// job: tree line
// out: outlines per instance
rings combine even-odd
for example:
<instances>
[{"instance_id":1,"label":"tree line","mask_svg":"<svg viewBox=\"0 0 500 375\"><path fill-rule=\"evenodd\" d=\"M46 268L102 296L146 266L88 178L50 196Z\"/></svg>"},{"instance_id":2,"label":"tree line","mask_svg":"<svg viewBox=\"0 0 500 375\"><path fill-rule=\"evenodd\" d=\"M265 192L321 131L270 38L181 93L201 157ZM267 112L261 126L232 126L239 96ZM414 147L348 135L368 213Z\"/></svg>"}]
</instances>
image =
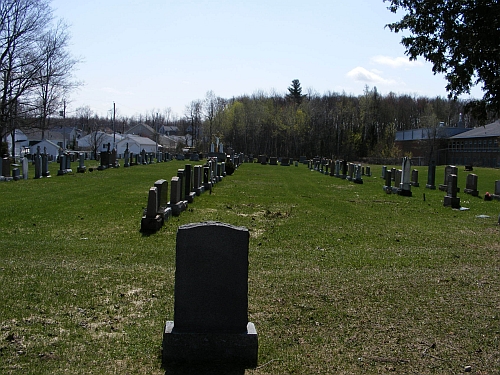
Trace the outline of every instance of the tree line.
<instances>
[{"instance_id":1,"label":"tree line","mask_svg":"<svg viewBox=\"0 0 500 375\"><path fill-rule=\"evenodd\" d=\"M199 124L203 131L195 131L198 148L206 150L215 136L234 149L249 154L263 154L290 157L321 155L320 156L353 158L374 157L390 158L399 156L399 149L394 145L396 131L420 128L435 128L439 126L457 126L460 114L464 114L465 126L474 127L479 124L474 117L463 113L468 101L438 97L432 98L390 93L382 96L375 87L366 87L363 95L356 96L343 93L330 92L320 95L312 90L303 95L299 80L293 80L287 94L257 92L252 95L246 95L228 99L217 97L211 92L207 93L206 98L192 103L186 116L189 124ZM202 108L198 112L193 110L193 106ZM198 120L192 113L200 113Z\"/></svg>"},{"instance_id":2,"label":"tree line","mask_svg":"<svg viewBox=\"0 0 500 375\"><path fill-rule=\"evenodd\" d=\"M344 93L328 92L322 95L312 90L303 95L300 80L293 80L286 93L265 93L261 91L228 99L217 96L210 90L205 98L192 101L186 108L183 116L178 117L168 109L163 111L153 110L149 113L119 120L125 130L138 123L145 123L155 129L165 125L175 125L181 134L190 133L194 140L193 144L184 144L180 146L191 146L203 153L209 150L216 137L226 146L247 154L263 154L288 157L313 156L343 157L351 159L369 157L392 158L401 156L395 144L396 131L423 128L434 129L441 125L449 127L457 126L461 113L466 127L472 128L481 124L473 116L464 112L469 101L439 97L431 98L415 95L390 93L386 95L380 94L376 88L365 87L364 94L356 96ZM101 118L100 124L107 123ZM94 124L100 123L96 118Z\"/></svg>"},{"instance_id":3,"label":"tree line","mask_svg":"<svg viewBox=\"0 0 500 375\"><path fill-rule=\"evenodd\" d=\"M217 137L225 146L247 154L262 154L297 158L300 154L308 157L319 156L354 159L368 157L377 158L393 158L401 156L399 148L395 147L396 131L423 128L434 129L428 134L434 134L438 126L456 127L462 113L464 126L469 128L480 126L481 122L464 111L469 101L439 97L432 98L406 94L380 94L376 87L366 87L362 95L331 92L320 94L311 90L304 95L299 80L293 80L286 93L266 93L261 91L228 99L217 96L210 90L203 99L194 100L186 107L183 115L177 115L169 108L162 110L155 109L132 117L117 116L114 122L111 117L99 117L87 106L78 108L73 116L52 122L58 126L69 126L78 128L85 134L100 130L124 133L137 124L146 124L156 131L164 125L178 127L178 135L191 134L193 141L179 144L177 152L186 147L192 147L200 152L208 152Z\"/></svg>"}]
</instances>

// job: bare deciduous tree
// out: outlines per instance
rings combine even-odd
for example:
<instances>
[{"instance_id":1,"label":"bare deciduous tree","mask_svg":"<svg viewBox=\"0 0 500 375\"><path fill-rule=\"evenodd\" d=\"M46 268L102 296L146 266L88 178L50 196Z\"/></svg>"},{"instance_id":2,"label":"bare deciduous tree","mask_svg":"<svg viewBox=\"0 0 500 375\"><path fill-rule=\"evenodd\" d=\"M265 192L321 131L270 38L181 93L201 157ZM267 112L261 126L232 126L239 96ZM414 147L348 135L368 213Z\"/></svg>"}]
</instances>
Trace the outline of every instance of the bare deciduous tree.
<instances>
[{"instance_id":1,"label":"bare deciduous tree","mask_svg":"<svg viewBox=\"0 0 500 375\"><path fill-rule=\"evenodd\" d=\"M11 132L13 138L20 118L24 117L26 111L30 108L23 100L25 95L33 86L34 78L40 67L40 55L36 47L40 36L52 19L52 12L45 0L1 0L0 6L0 138Z\"/></svg>"},{"instance_id":2,"label":"bare deciduous tree","mask_svg":"<svg viewBox=\"0 0 500 375\"><path fill-rule=\"evenodd\" d=\"M71 79L71 75L78 60L71 57L67 49L69 38L67 26L60 21L53 29L47 31L40 39L38 43L38 48L40 52L41 62L41 66L35 78L34 87L32 91L33 99L37 121L34 126L42 131L42 139L44 136L44 131L48 129L50 125L49 120L52 115L58 112L61 107L63 102L71 90L77 87L79 83Z\"/></svg>"}]
</instances>

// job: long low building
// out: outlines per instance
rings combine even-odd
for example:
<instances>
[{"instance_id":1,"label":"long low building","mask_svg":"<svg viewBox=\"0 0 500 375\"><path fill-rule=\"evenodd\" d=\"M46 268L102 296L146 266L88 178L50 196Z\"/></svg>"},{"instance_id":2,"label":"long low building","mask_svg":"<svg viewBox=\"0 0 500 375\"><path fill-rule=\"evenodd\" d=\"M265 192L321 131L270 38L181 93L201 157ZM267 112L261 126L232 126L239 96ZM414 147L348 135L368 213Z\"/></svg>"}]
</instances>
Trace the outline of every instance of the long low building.
<instances>
[{"instance_id":1,"label":"long low building","mask_svg":"<svg viewBox=\"0 0 500 375\"><path fill-rule=\"evenodd\" d=\"M155 153L157 149L157 143L149 138L130 134L126 134L117 144L117 153L120 155L124 155L125 151L128 146L129 152L135 154L139 154L143 150L148 153Z\"/></svg>"},{"instance_id":2,"label":"long low building","mask_svg":"<svg viewBox=\"0 0 500 375\"><path fill-rule=\"evenodd\" d=\"M430 160L434 160L438 165L467 165L491 167L495 168L500 167L500 119L490 124L474 128L465 128L460 126L454 127L445 127L441 126L433 128L418 129L399 131L396 134L395 144L400 150L402 154L410 156L415 163L420 165L428 164Z\"/></svg>"},{"instance_id":3,"label":"long low building","mask_svg":"<svg viewBox=\"0 0 500 375\"><path fill-rule=\"evenodd\" d=\"M446 151L446 164L463 165L469 165L491 167L495 168L500 167L500 120L495 121L497 122L475 128L448 138L448 147Z\"/></svg>"}]
</instances>

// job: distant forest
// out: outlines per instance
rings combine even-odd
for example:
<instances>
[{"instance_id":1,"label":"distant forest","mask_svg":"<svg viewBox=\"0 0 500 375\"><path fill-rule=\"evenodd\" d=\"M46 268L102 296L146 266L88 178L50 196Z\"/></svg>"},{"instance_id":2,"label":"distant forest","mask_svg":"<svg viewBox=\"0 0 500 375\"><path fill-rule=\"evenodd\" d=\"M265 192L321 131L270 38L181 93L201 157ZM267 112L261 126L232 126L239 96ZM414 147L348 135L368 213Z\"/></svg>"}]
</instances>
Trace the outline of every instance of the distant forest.
<instances>
[{"instance_id":1,"label":"distant forest","mask_svg":"<svg viewBox=\"0 0 500 375\"><path fill-rule=\"evenodd\" d=\"M220 111L212 118L206 118L202 125L204 133L210 127L211 133L219 136L227 144L245 153L295 157L301 155L346 158L380 157L389 158L400 156L394 145L396 131L409 129L437 127L442 121L444 126L455 126L467 102L455 101L437 97L433 99L397 94L380 95L375 87L371 90L367 87L363 95L359 96L335 93L321 95L313 93L302 95L298 82L294 81L287 95L267 95L259 93L249 96L243 96L228 100ZM465 116L466 126L472 127L478 124L472 118Z\"/></svg>"}]
</instances>

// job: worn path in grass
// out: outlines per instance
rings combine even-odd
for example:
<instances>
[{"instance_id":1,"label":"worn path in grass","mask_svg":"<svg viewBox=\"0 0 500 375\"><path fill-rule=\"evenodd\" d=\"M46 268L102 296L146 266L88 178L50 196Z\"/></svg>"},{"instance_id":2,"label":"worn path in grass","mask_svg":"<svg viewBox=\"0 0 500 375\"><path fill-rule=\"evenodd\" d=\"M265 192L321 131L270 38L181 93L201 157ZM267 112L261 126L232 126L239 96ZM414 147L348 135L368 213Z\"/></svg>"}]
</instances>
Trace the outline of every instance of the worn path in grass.
<instances>
[{"instance_id":1,"label":"worn path in grass","mask_svg":"<svg viewBox=\"0 0 500 375\"><path fill-rule=\"evenodd\" d=\"M366 177L362 186L310 171L305 166L287 167L244 164L235 174L216 186L212 194L198 197L187 212L167 223L158 233L145 237L139 232L142 210L146 205L148 189L159 177L169 180L184 163L174 162L161 164L1 184L0 283L2 290L0 312L0 373L46 374L53 373L116 373L161 374L161 334L165 320L173 318L173 276L175 264L175 235L178 225L213 219L249 228L251 235L250 247L249 314L259 333L259 368L247 374L333 373L337 374L408 373L431 374L463 372L470 365L474 373L493 374L500 372L500 331L499 230L496 224L500 204L461 194L462 204L471 210L461 212L442 207L444 192L414 188L412 199L383 193L379 167L372 167L374 177ZM478 169L481 195L499 178L496 170ZM425 185L426 168L420 168L421 186ZM438 166L437 184L441 183L443 168ZM465 186L465 173L460 172L460 187ZM475 218L481 214L491 216L487 219Z\"/></svg>"}]
</instances>

